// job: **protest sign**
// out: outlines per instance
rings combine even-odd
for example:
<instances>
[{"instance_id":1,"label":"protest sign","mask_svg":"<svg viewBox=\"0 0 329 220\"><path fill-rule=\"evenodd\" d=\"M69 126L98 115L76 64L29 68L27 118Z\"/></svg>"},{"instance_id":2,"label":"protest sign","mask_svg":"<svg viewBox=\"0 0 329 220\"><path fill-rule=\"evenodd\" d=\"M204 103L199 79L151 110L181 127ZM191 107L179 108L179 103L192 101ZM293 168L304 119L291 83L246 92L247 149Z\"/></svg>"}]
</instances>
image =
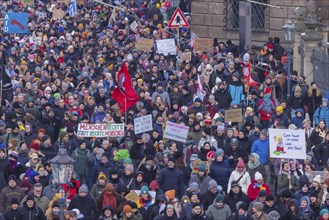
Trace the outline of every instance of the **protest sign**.
<instances>
[{"instance_id":1,"label":"protest sign","mask_svg":"<svg viewBox=\"0 0 329 220\"><path fill-rule=\"evenodd\" d=\"M58 0L58 2L64 4L69 5L71 0Z\"/></svg>"},{"instance_id":2,"label":"protest sign","mask_svg":"<svg viewBox=\"0 0 329 220\"><path fill-rule=\"evenodd\" d=\"M156 40L158 53L163 53L166 57L168 54L172 55L176 55L176 47L175 40L172 38L170 39Z\"/></svg>"},{"instance_id":3,"label":"protest sign","mask_svg":"<svg viewBox=\"0 0 329 220\"><path fill-rule=\"evenodd\" d=\"M131 23L130 26L131 30L135 32L136 32L138 27L138 23L135 21Z\"/></svg>"},{"instance_id":4,"label":"protest sign","mask_svg":"<svg viewBox=\"0 0 329 220\"><path fill-rule=\"evenodd\" d=\"M306 151L305 132L306 131L302 130L278 129L269 129L269 137L270 153L270 157L272 158L295 159L306 159Z\"/></svg>"},{"instance_id":5,"label":"protest sign","mask_svg":"<svg viewBox=\"0 0 329 220\"><path fill-rule=\"evenodd\" d=\"M213 40L210 38L196 38L194 42L195 46L195 51L208 52L212 51L213 49Z\"/></svg>"},{"instance_id":6,"label":"protest sign","mask_svg":"<svg viewBox=\"0 0 329 220\"><path fill-rule=\"evenodd\" d=\"M34 0L22 0L23 4L26 5L34 5Z\"/></svg>"},{"instance_id":7,"label":"protest sign","mask_svg":"<svg viewBox=\"0 0 329 220\"><path fill-rule=\"evenodd\" d=\"M53 8L53 17L59 19L63 19L64 18L66 14L63 10L55 8L54 10Z\"/></svg>"},{"instance_id":8,"label":"protest sign","mask_svg":"<svg viewBox=\"0 0 329 220\"><path fill-rule=\"evenodd\" d=\"M140 51L151 52L153 47L154 41L153 39L141 38L139 38L137 44L135 45L136 49Z\"/></svg>"},{"instance_id":9,"label":"protest sign","mask_svg":"<svg viewBox=\"0 0 329 220\"><path fill-rule=\"evenodd\" d=\"M98 124L79 123L78 127L77 136L84 137L123 137L124 135L124 124Z\"/></svg>"},{"instance_id":10,"label":"protest sign","mask_svg":"<svg viewBox=\"0 0 329 220\"><path fill-rule=\"evenodd\" d=\"M40 46L42 41L42 38L40 37L32 36L28 38L30 39L29 40L30 44L36 45Z\"/></svg>"},{"instance_id":11,"label":"protest sign","mask_svg":"<svg viewBox=\"0 0 329 220\"><path fill-rule=\"evenodd\" d=\"M137 203L139 199L139 195L134 191L136 190L131 190L125 197L125 198L127 201L131 201Z\"/></svg>"},{"instance_id":12,"label":"protest sign","mask_svg":"<svg viewBox=\"0 0 329 220\"><path fill-rule=\"evenodd\" d=\"M139 117L134 119L134 128L135 134L139 134L145 132L153 130L152 117L152 115L150 114L145 116Z\"/></svg>"},{"instance_id":13,"label":"protest sign","mask_svg":"<svg viewBox=\"0 0 329 220\"><path fill-rule=\"evenodd\" d=\"M84 5L84 0L77 0L77 4L80 5Z\"/></svg>"},{"instance_id":14,"label":"protest sign","mask_svg":"<svg viewBox=\"0 0 329 220\"><path fill-rule=\"evenodd\" d=\"M184 142L186 141L189 130L189 127L178 124L168 121L166 124L164 135L164 139L165 138L173 140L180 142Z\"/></svg>"},{"instance_id":15,"label":"protest sign","mask_svg":"<svg viewBox=\"0 0 329 220\"><path fill-rule=\"evenodd\" d=\"M182 59L180 60L187 61L191 61L191 52L187 52L185 53L181 53L180 58Z\"/></svg>"},{"instance_id":16,"label":"protest sign","mask_svg":"<svg viewBox=\"0 0 329 220\"><path fill-rule=\"evenodd\" d=\"M227 110L225 112L225 121L226 123L231 122L241 122L242 120L242 110L240 107L239 109L235 109Z\"/></svg>"}]
</instances>

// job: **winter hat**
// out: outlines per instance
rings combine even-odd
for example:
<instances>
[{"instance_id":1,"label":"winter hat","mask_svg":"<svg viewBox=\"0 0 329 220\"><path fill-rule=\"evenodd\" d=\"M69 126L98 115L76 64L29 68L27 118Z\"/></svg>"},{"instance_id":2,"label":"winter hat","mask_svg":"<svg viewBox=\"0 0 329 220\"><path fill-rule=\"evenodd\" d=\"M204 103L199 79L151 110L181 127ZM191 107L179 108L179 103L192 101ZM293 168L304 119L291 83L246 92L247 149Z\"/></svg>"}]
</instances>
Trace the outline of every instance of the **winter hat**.
<instances>
[{"instance_id":1,"label":"winter hat","mask_svg":"<svg viewBox=\"0 0 329 220\"><path fill-rule=\"evenodd\" d=\"M266 197L266 201L274 201L274 199L273 195L267 195Z\"/></svg>"},{"instance_id":2,"label":"winter hat","mask_svg":"<svg viewBox=\"0 0 329 220\"><path fill-rule=\"evenodd\" d=\"M245 165L243 160L241 159L239 159L237 164L237 168L245 168Z\"/></svg>"},{"instance_id":3,"label":"winter hat","mask_svg":"<svg viewBox=\"0 0 329 220\"><path fill-rule=\"evenodd\" d=\"M15 180L13 181L17 182L17 177L13 174L9 176L8 181L9 182L11 180Z\"/></svg>"},{"instance_id":4,"label":"winter hat","mask_svg":"<svg viewBox=\"0 0 329 220\"><path fill-rule=\"evenodd\" d=\"M208 186L208 190L210 190L214 188L217 188L218 186L217 182L215 180L211 179L209 182Z\"/></svg>"},{"instance_id":5,"label":"winter hat","mask_svg":"<svg viewBox=\"0 0 329 220\"><path fill-rule=\"evenodd\" d=\"M309 198L310 197L313 197L318 198L318 194L317 191L313 190L310 194Z\"/></svg>"},{"instance_id":6,"label":"winter hat","mask_svg":"<svg viewBox=\"0 0 329 220\"><path fill-rule=\"evenodd\" d=\"M258 197L266 197L267 195L265 190L260 190L258 194Z\"/></svg>"},{"instance_id":7,"label":"winter hat","mask_svg":"<svg viewBox=\"0 0 329 220\"><path fill-rule=\"evenodd\" d=\"M270 94L272 92L270 88L266 88L264 91L265 94Z\"/></svg>"},{"instance_id":8,"label":"winter hat","mask_svg":"<svg viewBox=\"0 0 329 220\"><path fill-rule=\"evenodd\" d=\"M12 151L9 155L9 157L17 159L18 157L18 153L16 151Z\"/></svg>"},{"instance_id":9,"label":"winter hat","mask_svg":"<svg viewBox=\"0 0 329 220\"><path fill-rule=\"evenodd\" d=\"M239 79L240 78L240 74L236 71L231 75L234 77L238 78Z\"/></svg>"},{"instance_id":10,"label":"winter hat","mask_svg":"<svg viewBox=\"0 0 329 220\"><path fill-rule=\"evenodd\" d=\"M261 173L257 171L254 176L255 178L255 180L263 180L263 177Z\"/></svg>"},{"instance_id":11,"label":"winter hat","mask_svg":"<svg viewBox=\"0 0 329 220\"><path fill-rule=\"evenodd\" d=\"M192 191L197 191L199 188L199 184L197 182L193 182L189 185L189 189Z\"/></svg>"},{"instance_id":12,"label":"winter hat","mask_svg":"<svg viewBox=\"0 0 329 220\"><path fill-rule=\"evenodd\" d=\"M245 53L243 57L243 61L248 62L249 62L250 58L250 54L249 53Z\"/></svg>"},{"instance_id":13,"label":"winter hat","mask_svg":"<svg viewBox=\"0 0 329 220\"><path fill-rule=\"evenodd\" d=\"M52 208L56 208L54 207L60 208L60 205L58 201L56 201L52 204Z\"/></svg>"},{"instance_id":14,"label":"winter hat","mask_svg":"<svg viewBox=\"0 0 329 220\"><path fill-rule=\"evenodd\" d=\"M218 194L215 199L215 202L218 203L219 202L220 203L224 203L224 196L222 194Z\"/></svg>"},{"instance_id":15,"label":"winter hat","mask_svg":"<svg viewBox=\"0 0 329 220\"><path fill-rule=\"evenodd\" d=\"M204 164L200 164L198 167L198 171L201 172L206 172L206 166Z\"/></svg>"},{"instance_id":16,"label":"winter hat","mask_svg":"<svg viewBox=\"0 0 329 220\"><path fill-rule=\"evenodd\" d=\"M79 193L80 193L84 192L88 194L89 192L88 186L85 184L81 185L81 187L79 189Z\"/></svg>"},{"instance_id":17,"label":"winter hat","mask_svg":"<svg viewBox=\"0 0 329 220\"><path fill-rule=\"evenodd\" d=\"M292 196L292 194L290 190L286 188L286 189L283 190L281 194L282 197L285 198L291 198Z\"/></svg>"},{"instance_id":18,"label":"winter hat","mask_svg":"<svg viewBox=\"0 0 329 220\"><path fill-rule=\"evenodd\" d=\"M107 183L105 187L105 191L113 192L114 191L114 187L112 183Z\"/></svg>"},{"instance_id":19,"label":"winter hat","mask_svg":"<svg viewBox=\"0 0 329 220\"><path fill-rule=\"evenodd\" d=\"M244 209L242 210L247 211L248 209L248 204L244 202L240 201L237 203L237 209Z\"/></svg>"},{"instance_id":20,"label":"winter hat","mask_svg":"<svg viewBox=\"0 0 329 220\"><path fill-rule=\"evenodd\" d=\"M202 207L203 206L199 203L193 203L192 208L198 207Z\"/></svg>"},{"instance_id":21,"label":"winter hat","mask_svg":"<svg viewBox=\"0 0 329 220\"><path fill-rule=\"evenodd\" d=\"M50 136L46 135L43 136L41 141L43 142L47 140L48 139L50 139Z\"/></svg>"},{"instance_id":22,"label":"winter hat","mask_svg":"<svg viewBox=\"0 0 329 220\"><path fill-rule=\"evenodd\" d=\"M172 156L170 156L168 160L168 162L172 162L175 163L175 158Z\"/></svg>"},{"instance_id":23,"label":"winter hat","mask_svg":"<svg viewBox=\"0 0 329 220\"><path fill-rule=\"evenodd\" d=\"M328 99L327 98L323 98L322 101L323 104L325 101L328 105Z\"/></svg>"},{"instance_id":24,"label":"winter hat","mask_svg":"<svg viewBox=\"0 0 329 220\"><path fill-rule=\"evenodd\" d=\"M260 134L261 134L267 137L267 132L268 134L267 129L262 129L264 130L261 130Z\"/></svg>"},{"instance_id":25,"label":"winter hat","mask_svg":"<svg viewBox=\"0 0 329 220\"><path fill-rule=\"evenodd\" d=\"M29 193L26 198L26 201L30 201L30 200L34 201L34 197L33 193Z\"/></svg>"},{"instance_id":26,"label":"winter hat","mask_svg":"<svg viewBox=\"0 0 329 220\"><path fill-rule=\"evenodd\" d=\"M45 136L46 132L44 128L40 128L38 131L38 135L39 133L43 133Z\"/></svg>"},{"instance_id":27,"label":"winter hat","mask_svg":"<svg viewBox=\"0 0 329 220\"><path fill-rule=\"evenodd\" d=\"M132 162L130 158L125 158L123 163L126 164L132 164Z\"/></svg>"},{"instance_id":28,"label":"winter hat","mask_svg":"<svg viewBox=\"0 0 329 220\"><path fill-rule=\"evenodd\" d=\"M224 151L220 148L219 147L216 151L215 158L216 160L219 156L223 156L224 155Z\"/></svg>"},{"instance_id":29,"label":"winter hat","mask_svg":"<svg viewBox=\"0 0 329 220\"><path fill-rule=\"evenodd\" d=\"M19 206L20 203L18 199L19 198L14 197L13 199L12 197L10 204L13 205L14 204L18 204Z\"/></svg>"},{"instance_id":30,"label":"winter hat","mask_svg":"<svg viewBox=\"0 0 329 220\"><path fill-rule=\"evenodd\" d=\"M239 181L232 181L231 186L231 188L238 187L240 187L239 183L237 182Z\"/></svg>"},{"instance_id":31,"label":"winter hat","mask_svg":"<svg viewBox=\"0 0 329 220\"><path fill-rule=\"evenodd\" d=\"M148 186L144 185L143 187L142 185L141 192L139 193L144 194L149 194L149 190Z\"/></svg>"},{"instance_id":32,"label":"winter hat","mask_svg":"<svg viewBox=\"0 0 329 220\"><path fill-rule=\"evenodd\" d=\"M190 200L188 196L187 195L183 195L185 196L182 196L181 201L182 203L186 204L190 202Z\"/></svg>"},{"instance_id":33,"label":"winter hat","mask_svg":"<svg viewBox=\"0 0 329 220\"><path fill-rule=\"evenodd\" d=\"M215 151L209 151L206 156L208 158L214 159L215 155Z\"/></svg>"},{"instance_id":34,"label":"winter hat","mask_svg":"<svg viewBox=\"0 0 329 220\"><path fill-rule=\"evenodd\" d=\"M283 111L283 107L281 106L277 106L276 108L276 112L278 112L282 113Z\"/></svg>"},{"instance_id":35,"label":"winter hat","mask_svg":"<svg viewBox=\"0 0 329 220\"><path fill-rule=\"evenodd\" d=\"M314 181L320 184L321 182L321 176L320 175L316 175L313 179L312 181Z\"/></svg>"},{"instance_id":36,"label":"winter hat","mask_svg":"<svg viewBox=\"0 0 329 220\"><path fill-rule=\"evenodd\" d=\"M259 202L255 202L253 205L253 209L254 208L258 211L262 211L264 206L263 203Z\"/></svg>"},{"instance_id":37,"label":"winter hat","mask_svg":"<svg viewBox=\"0 0 329 220\"><path fill-rule=\"evenodd\" d=\"M132 210L131 206L127 205L126 204L123 208L123 213L126 214L132 212Z\"/></svg>"},{"instance_id":38,"label":"winter hat","mask_svg":"<svg viewBox=\"0 0 329 220\"><path fill-rule=\"evenodd\" d=\"M319 214L322 218L324 214L328 213L329 215L329 210L325 208L321 210Z\"/></svg>"},{"instance_id":39,"label":"winter hat","mask_svg":"<svg viewBox=\"0 0 329 220\"><path fill-rule=\"evenodd\" d=\"M106 175L104 173L100 173L98 176L98 179L101 179L106 180Z\"/></svg>"},{"instance_id":40,"label":"winter hat","mask_svg":"<svg viewBox=\"0 0 329 220\"><path fill-rule=\"evenodd\" d=\"M175 190L169 190L165 192L165 196L169 198L171 200L175 199Z\"/></svg>"},{"instance_id":41,"label":"winter hat","mask_svg":"<svg viewBox=\"0 0 329 220\"><path fill-rule=\"evenodd\" d=\"M257 127L260 131L263 130L263 125L262 124L258 124L254 127Z\"/></svg>"},{"instance_id":42,"label":"winter hat","mask_svg":"<svg viewBox=\"0 0 329 220\"><path fill-rule=\"evenodd\" d=\"M269 212L268 217L269 215L269 220L278 220L280 217L280 215L277 211L273 210L274 211Z\"/></svg>"},{"instance_id":43,"label":"winter hat","mask_svg":"<svg viewBox=\"0 0 329 220\"><path fill-rule=\"evenodd\" d=\"M158 184L156 180L155 180L151 181L151 183L149 184L149 188L152 189L158 189L159 188Z\"/></svg>"},{"instance_id":44,"label":"winter hat","mask_svg":"<svg viewBox=\"0 0 329 220\"><path fill-rule=\"evenodd\" d=\"M195 161L199 159L197 154L192 154L190 158L190 161Z\"/></svg>"},{"instance_id":45,"label":"winter hat","mask_svg":"<svg viewBox=\"0 0 329 220\"><path fill-rule=\"evenodd\" d=\"M129 171L134 172L134 168L133 165L129 164L131 165L127 165L125 168L125 170L131 170Z\"/></svg>"}]
</instances>

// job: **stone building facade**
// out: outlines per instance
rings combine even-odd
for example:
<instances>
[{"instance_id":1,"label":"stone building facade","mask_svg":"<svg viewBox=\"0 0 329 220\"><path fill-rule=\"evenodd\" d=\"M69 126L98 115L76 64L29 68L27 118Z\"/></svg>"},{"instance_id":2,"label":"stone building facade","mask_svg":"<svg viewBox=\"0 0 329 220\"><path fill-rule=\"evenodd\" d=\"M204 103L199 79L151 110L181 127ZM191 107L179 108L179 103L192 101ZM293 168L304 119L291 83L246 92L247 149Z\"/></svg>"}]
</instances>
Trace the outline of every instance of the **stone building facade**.
<instances>
[{"instance_id":1,"label":"stone building facade","mask_svg":"<svg viewBox=\"0 0 329 220\"><path fill-rule=\"evenodd\" d=\"M238 39L239 37L238 28L236 24L236 19L238 19L238 9L235 7L239 4L239 0L193 0L192 5L192 24L191 26L192 30L197 36L202 37L218 38L220 40L232 39L237 44ZM277 36L283 39L282 27L288 19L289 17L294 19L294 10L298 7L303 7L308 0L254 0L256 1L283 7L280 9L252 4L251 16L253 29L251 38L253 44L261 44L267 41L269 36ZM329 0L316 0L318 8L318 15L321 19L321 22L329 26ZM261 18L259 19L259 13L264 13ZM262 24L258 24L261 19Z\"/></svg>"}]
</instances>

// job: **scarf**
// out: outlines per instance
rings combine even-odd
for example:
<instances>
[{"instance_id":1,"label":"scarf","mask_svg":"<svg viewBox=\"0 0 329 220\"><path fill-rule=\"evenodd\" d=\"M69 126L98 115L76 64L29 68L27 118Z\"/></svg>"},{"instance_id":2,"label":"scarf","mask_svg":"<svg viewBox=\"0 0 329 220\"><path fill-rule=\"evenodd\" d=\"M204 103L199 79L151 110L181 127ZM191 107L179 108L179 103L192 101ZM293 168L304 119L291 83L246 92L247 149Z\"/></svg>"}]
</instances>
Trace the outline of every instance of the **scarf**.
<instances>
[{"instance_id":1,"label":"scarf","mask_svg":"<svg viewBox=\"0 0 329 220\"><path fill-rule=\"evenodd\" d=\"M115 197L114 192L110 193L104 192L103 196L103 200L102 207L104 207L108 205L109 205L113 208L114 212L115 214L117 210L116 211L117 207L117 202Z\"/></svg>"},{"instance_id":2,"label":"scarf","mask_svg":"<svg viewBox=\"0 0 329 220\"><path fill-rule=\"evenodd\" d=\"M15 160L9 160L9 165L11 170L15 170L17 168L18 162Z\"/></svg>"}]
</instances>

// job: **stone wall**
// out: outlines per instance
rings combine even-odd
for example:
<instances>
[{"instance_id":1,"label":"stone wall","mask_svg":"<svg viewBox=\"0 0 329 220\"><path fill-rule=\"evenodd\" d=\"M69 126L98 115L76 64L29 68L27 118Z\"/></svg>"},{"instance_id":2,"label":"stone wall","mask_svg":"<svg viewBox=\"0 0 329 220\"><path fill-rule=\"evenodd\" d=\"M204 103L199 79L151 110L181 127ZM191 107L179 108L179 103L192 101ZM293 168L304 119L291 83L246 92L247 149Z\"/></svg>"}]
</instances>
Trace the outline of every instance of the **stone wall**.
<instances>
[{"instance_id":1,"label":"stone wall","mask_svg":"<svg viewBox=\"0 0 329 220\"><path fill-rule=\"evenodd\" d=\"M225 25L224 21L225 11L224 0L193 0L192 5L192 31L200 37L208 37L212 38L216 37L220 40L232 39L237 44L239 36L238 31L227 31L224 29ZM268 4L280 6L284 9L272 8L272 7L268 9L269 19L268 21L269 27L265 32L252 32L252 44L261 45L266 41L269 36L277 36L283 39L282 25L290 18L294 18L293 12L295 8L304 6L307 0L270 0ZM322 21L329 25L329 0L317 0L320 9L319 16L322 17Z\"/></svg>"}]
</instances>

